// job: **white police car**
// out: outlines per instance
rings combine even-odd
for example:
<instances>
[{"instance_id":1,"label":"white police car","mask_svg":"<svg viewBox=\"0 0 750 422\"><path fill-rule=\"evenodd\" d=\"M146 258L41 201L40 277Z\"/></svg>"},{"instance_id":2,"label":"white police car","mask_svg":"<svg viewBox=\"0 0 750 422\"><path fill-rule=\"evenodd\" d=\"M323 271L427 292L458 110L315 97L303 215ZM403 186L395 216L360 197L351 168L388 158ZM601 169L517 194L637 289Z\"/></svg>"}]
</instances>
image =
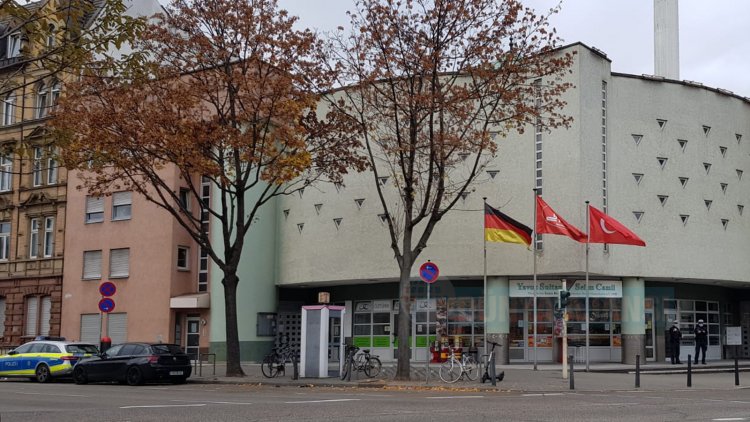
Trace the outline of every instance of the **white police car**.
<instances>
[{"instance_id":1,"label":"white police car","mask_svg":"<svg viewBox=\"0 0 750 422\"><path fill-rule=\"evenodd\" d=\"M54 377L67 376L71 374L76 363L83 358L98 354L98 346L88 343L67 342L63 337L57 337L39 336L35 340L20 346L4 355L0 356L0 377L25 377L42 383L48 382Z\"/></svg>"}]
</instances>

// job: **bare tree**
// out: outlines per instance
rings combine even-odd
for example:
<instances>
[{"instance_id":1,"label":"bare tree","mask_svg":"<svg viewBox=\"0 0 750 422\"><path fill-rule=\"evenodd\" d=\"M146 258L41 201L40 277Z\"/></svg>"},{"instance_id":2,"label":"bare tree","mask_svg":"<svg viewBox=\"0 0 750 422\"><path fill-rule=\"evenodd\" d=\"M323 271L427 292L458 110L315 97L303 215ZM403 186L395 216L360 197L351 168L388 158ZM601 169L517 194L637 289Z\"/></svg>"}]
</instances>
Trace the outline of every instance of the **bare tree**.
<instances>
[{"instance_id":1,"label":"bare tree","mask_svg":"<svg viewBox=\"0 0 750 422\"><path fill-rule=\"evenodd\" d=\"M511 130L523 131L530 124L552 128L569 124L571 120L558 111L564 104L560 96L571 86L560 79L569 71L573 56L554 50L560 41L548 24L548 15L539 16L516 0L358 0L351 16L351 33L334 35L330 49L341 84L348 87L327 98L343 98L345 104L340 108L359 122L375 186L387 220L391 244L400 272L397 379L408 379L410 375L410 278L414 263L426 246L437 224L475 182L482 169L496 154L495 136L503 136ZM384 175L397 189L397 197L389 196L382 181Z\"/></svg>"}]
</instances>

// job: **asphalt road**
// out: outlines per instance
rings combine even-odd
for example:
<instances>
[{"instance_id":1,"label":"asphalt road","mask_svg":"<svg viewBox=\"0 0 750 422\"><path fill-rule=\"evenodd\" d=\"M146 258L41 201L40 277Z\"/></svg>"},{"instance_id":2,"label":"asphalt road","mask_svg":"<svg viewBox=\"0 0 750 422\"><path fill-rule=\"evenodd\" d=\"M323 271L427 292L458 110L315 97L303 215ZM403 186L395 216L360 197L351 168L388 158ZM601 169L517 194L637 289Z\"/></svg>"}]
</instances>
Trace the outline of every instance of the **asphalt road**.
<instances>
[{"instance_id":1,"label":"asphalt road","mask_svg":"<svg viewBox=\"0 0 750 422\"><path fill-rule=\"evenodd\" d=\"M551 421L750 421L750 388L645 390L639 391L524 393L520 392L472 391L422 391L364 388L275 387L243 385L189 384L180 386L154 385L135 387L116 385L77 385L70 383L39 384L25 381L0 381L0 422L35 421L312 421Z\"/></svg>"}]
</instances>

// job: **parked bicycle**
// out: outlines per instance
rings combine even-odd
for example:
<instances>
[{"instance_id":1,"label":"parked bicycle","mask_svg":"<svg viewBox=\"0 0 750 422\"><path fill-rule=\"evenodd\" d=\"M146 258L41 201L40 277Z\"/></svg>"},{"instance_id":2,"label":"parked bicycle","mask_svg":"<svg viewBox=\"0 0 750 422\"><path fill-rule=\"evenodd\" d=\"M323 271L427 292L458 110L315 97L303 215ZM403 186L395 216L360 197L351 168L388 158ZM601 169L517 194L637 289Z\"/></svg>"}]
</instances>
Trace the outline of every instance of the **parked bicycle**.
<instances>
[{"instance_id":1,"label":"parked bicycle","mask_svg":"<svg viewBox=\"0 0 750 422\"><path fill-rule=\"evenodd\" d=\"M442 380L447 383L453 383L464 377L469 380L476 380L479 373L478 365L474 357L469 354L463 354L460 360L458 359L453 348L449 348L450 354L447 360L440 366L439 375Z\"/></svg>"},{"instance_id":2,"label":"parked bicycle","mask_svg":"<svg viewBox=\"0 0 750 422\"><path fill-rule=\"evenodd\" d=\"M265 356L262 363L262 373L267 378L273 378L281 374L285 375L285 370L288 365L293 367L296 366L296 354L288 341L287 342L273 349L272 352Z\"/></svg>"},{"instance_id":3,"label":"parked bicycle","mask_svg":"<svg viewBox=\"0 0 750 422\"><path fill-rule=\"evenodd\" d=\"M369 349L361 349L356 346L347 346L347 353L341 375L341 379L344 380L351 376L352 371L364 372L367 377L374 378L380 373L382 365L377 355L371 355Z\"/></svg>"},{"instance_id":4,"label":"parked bicycle","mask_svg":"<svg viewBox=\"0 0 750 422\"><path fill-rule=\"evenodd\" d=\"M495 347L499 345L498 343L488 341L487 343L492 345L489 355L482 355L487 358L485 366L485 370L483 376L482 374L481 382L484 383L489 380L495 385L495 383L504 379L504 371L501 371L499 375L496 374L495 365Z\"/></svg>"}]
</instances>

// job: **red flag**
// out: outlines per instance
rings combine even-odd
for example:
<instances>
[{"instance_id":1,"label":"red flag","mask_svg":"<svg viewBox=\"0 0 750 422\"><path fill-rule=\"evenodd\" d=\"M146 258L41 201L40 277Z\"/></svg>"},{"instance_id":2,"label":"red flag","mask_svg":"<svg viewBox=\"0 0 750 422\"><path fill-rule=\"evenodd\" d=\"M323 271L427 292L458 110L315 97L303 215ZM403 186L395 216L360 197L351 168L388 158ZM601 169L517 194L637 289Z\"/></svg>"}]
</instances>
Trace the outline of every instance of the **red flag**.
<instances>
[{"instance_id":1,"label":"red flag","mask_svg":"<svg viewBox=\"0 0 750 422\"><path fill-rule=\"evenodd\" d=\"M618 221L592 206L589 206L589 217L590 221L589 238L589 243L628 244L626 245L646 246L645 242L634 233L628 229Z\"/></svg>"},{"instance_id":2,"label":"red flag","mask_svg":"<svg viewBox=\"0 0 750 422\"><path fill-rule=\"evenodd\" d=\"M536 200L537 211L536 216L536 229L537 233L545 234L554 234L567 236L579 242L586 242L587 235L574 226L568 223L553 210L547 203L543 201L541 197L537 195Z\"/></svg>"}]
</instances>

